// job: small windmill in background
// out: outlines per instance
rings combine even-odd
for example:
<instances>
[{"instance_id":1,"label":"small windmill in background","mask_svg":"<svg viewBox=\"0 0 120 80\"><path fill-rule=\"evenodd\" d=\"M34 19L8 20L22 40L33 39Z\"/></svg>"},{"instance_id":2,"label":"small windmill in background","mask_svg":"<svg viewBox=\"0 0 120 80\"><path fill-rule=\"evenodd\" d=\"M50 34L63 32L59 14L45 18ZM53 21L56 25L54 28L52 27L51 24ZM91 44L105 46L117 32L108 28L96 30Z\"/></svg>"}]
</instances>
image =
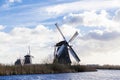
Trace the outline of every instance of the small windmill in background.
<instances>
[{"instance_id":1,"label":"small windmill in background","mask_svg":"<svg viewBox=\"0 0 120 80\"><path fill-rule=\"evenodd\" d=\"M27 55L24 56L24 64L32 64L32 60L33 56L31 56L30 46L28 46L28 51Z\"/></svg>"},{"instance_id":2,"label":"small windmill in background","mask_svg":"<svg viewBox=\"0 0 120 80\"><path fill-rule=\"evenodd\" d=\"M22 60L23 59L19 58L15 61L15 65L22 65Z\"/></svg>"},{"instance_id":3,"label":"small windmill in background","mask_svg":"<svg viewBox=\"0 0 120 80\"><path fill-rule=\"evenodd\" d=\"M80 59L79 58L73 49L72 46L69 45L69 43L73 41L78 34L78 32L75 32L75 33L68 42L60 29L57 24L55 24L58 30L62 36L63 37L63 41L61 41L55 45L54 58L53 64L54 63L67 64L71 64L70 56L69 55L69 51L71 53L74 58L77 62L80 62Z\"/></svg>"}]
</instances>

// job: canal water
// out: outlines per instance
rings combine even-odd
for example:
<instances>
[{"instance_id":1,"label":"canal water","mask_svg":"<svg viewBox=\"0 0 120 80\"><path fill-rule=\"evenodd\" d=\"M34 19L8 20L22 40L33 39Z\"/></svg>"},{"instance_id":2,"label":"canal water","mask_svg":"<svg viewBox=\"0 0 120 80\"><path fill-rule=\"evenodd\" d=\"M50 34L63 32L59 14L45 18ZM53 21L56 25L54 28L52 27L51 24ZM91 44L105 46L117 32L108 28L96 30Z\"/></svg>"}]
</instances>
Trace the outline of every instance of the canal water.
<instances>
[{"instance_id":1,"label":"canal water","mask_svg":"<svg viewBox=\"0 0 120 80\"><path fill-rule=\"evenodd\" d=\"M37 74L31 75L20 75L6 76L0 76L0 80L120 80L120 70L99 70L96 72L87 72L73 73L69 73L55 74L38 74L36 75Z\"/></svg>"}]
</instances>

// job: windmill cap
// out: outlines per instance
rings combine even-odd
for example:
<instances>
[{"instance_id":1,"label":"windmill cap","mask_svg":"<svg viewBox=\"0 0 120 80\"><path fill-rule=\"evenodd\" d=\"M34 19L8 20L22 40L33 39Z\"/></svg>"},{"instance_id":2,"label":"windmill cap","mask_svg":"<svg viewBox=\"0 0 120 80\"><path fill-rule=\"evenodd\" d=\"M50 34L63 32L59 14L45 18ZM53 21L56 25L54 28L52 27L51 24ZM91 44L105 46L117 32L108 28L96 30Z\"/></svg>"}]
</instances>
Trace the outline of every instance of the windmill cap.
<instances>
[{"instance_id":1,"label":"windmill cap","mask_svg":"<svg viewBox=\"0 0 120 80\"><path fill-rule=\"evenodd\" d=\"M30 55L26 55L23 57L30 57Z\"/></svg>"},{"instance_id":2,"label":"windmill cap","mask_svg":"<svg viewBox=\"0 0 120 80\"><path fill-rule=\"evenodd\" d=\"M67 42L65 41L61 41L54 46L62 46L63 44L67 44Z\"/></svg>"}]
</instances>

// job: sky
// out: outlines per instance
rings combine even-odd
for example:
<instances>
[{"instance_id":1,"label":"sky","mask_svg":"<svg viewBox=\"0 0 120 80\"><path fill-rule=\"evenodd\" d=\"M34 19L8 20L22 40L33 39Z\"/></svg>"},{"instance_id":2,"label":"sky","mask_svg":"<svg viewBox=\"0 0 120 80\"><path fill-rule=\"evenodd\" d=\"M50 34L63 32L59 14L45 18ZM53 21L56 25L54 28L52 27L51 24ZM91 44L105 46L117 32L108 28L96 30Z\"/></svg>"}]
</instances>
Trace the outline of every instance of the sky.
<instances>
[{"instance_id":1,"label":"sky","mask_svg":"<svg viewBox=\"0 0 120 80\"><path fill-rule=\"evenodd\" d=\"M68 41L77 30L80 34L70 43L78 56L81 60L80 64L105 64L120 65L120 4L119 6L120 0L0 0L0 63L3 64L14 64L15 60L19 58L23 59L24 57L28 52L28 46L32 47L31 48L31 55L35 57L31 60L34 64L38 64L46 62L52 62L53 59L54 47L55 44L63 39L59 32L58 31L54 23L58 23L58 25L62 31ZM75 61L71 55L70 53L70 59L71 57L73 63L75 63Z\"/></svg>"}]
</instances>

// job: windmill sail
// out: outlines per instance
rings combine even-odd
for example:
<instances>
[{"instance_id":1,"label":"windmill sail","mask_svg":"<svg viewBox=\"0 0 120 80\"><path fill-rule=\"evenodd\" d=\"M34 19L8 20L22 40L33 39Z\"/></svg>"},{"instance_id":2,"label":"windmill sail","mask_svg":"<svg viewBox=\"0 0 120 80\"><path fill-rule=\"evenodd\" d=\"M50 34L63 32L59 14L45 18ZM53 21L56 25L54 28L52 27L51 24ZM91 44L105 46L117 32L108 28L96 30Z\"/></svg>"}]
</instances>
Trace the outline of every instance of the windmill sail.
<instances>
[{"instance_id":1,"label":"windmill sail","mask_svg":"<svg viewBox=\"0 0 120 80\"><path fill-rule=\"evenodd\" d=\"M57 53L58 58L62 53L62 52L65 47L64 43L59 49Z\"/></svg>"},{"instance_id":2,"label":"windmill sail","mask_svg":"<svg viewBox=\"0 0 120 80\"><path fill-rule=\"evenodd\" d=\"M32 55L29 53L31 53L30 48L30 46L28 46L28 55Z\"/></svg>"},{"instance_id":3,"label":"windmill sail","mask_svg":"<svg viewBox=\"0 0 120 80\"><path fill-rule=\"evenodd\" d=\"M74 40L74 39L78 34L78 32L75 32L75 33L72 37L68 42L70 42Z\"/></svg>"},{"instance_id":4,"label":"windmill sail","mask_svg":"<svg viewBox=\"0 0 120 80\"><path fill-rule=\"evenodd\" d=\"M80 60L78 56L77 56L75 52L71 47L72 46L69 46L70 50L70 51L72 55L78 63L79 61L80 63Z\"/></svg>"},{"instance_id":5,"label":"windmill sail","mask_svg":"<svg viewBox=\"0 0 120 80\"><path fill-rule=\"evenodd\" d=\"M62 36L64 40L66 40L62 32L58 26L57 23L55 24L58 30Z\"/></svg>"}]
</instances>

